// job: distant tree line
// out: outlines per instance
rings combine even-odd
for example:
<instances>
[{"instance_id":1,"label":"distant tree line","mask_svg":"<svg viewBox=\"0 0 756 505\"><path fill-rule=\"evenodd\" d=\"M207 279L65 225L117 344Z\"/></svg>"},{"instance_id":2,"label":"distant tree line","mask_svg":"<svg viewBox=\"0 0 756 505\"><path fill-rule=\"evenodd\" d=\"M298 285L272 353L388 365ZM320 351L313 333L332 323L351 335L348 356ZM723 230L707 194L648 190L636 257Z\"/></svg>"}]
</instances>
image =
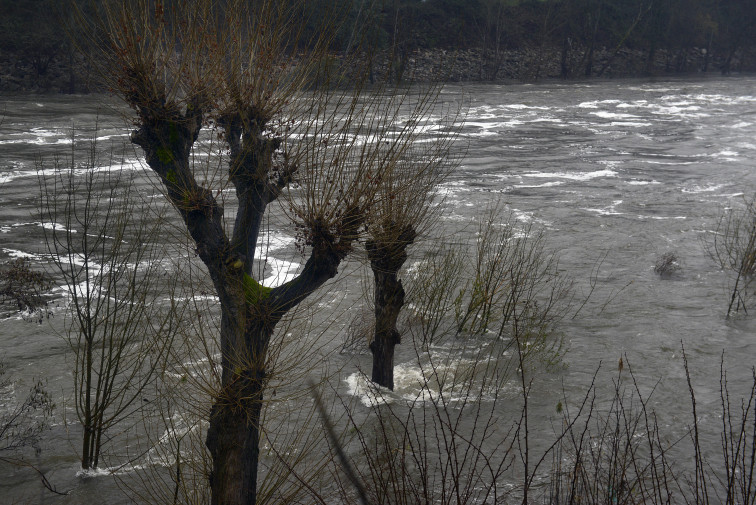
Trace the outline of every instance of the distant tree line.
<instances>
[{"instance_id":1,"label":"distant tree line","mask_svg":"<svg viewBox=\"0 0 756 505\"><path fill-rule=\"evenodd\" d=\"M313 0L306 3L309 17L305 30L315 31L320 19L336 5L345 14L343 23L332 40L332 50L336 54L358 50L369 58L388 58L399 76L412 53L419 50L475 50L491 70L481 74L481 78L494 79L507 51L532 50L558 61L559 74L564 78L600 75L621 51L632 51L644 55L646 66L633 72L653 72L655 58L664 53L666 60L665 70L671 72L720 71L724 74L753 68L741 68L743 60L753 60L756 50L756 2L752 0ZM59 73L67 72L67 81L56 84L60 91L74 91L82 87L81 48L70 40L83 41L72 21L74 5L85 13L92 13L102 5L91 0L0 0L0 88L4 77L23 67L27 81L45 80L53 64ZM696 52L701 63L692 69L687 55ZM165 0L163 4L180 6L185 0ZM299 43L314 39L305 32ZM597 62L597 51L604 53L603 63Z\"/></svg>"},{"instance_id":2,"label":"distant tree line","mask_svg":"<svg viewBox=\"0 0 756 505\"><path fill-rule=\"evenodd\" d=\"M683 55L695 48L706 55L717 54L724 61L720 69L725 74L737 69L732 67L733 58L741 51L752 52L756 46L756 2L752 0L341 0L355 18L361 16L369 21L361 43L370 50L391 50L399 59L416 49L479 49L487 59L500 58L504 50L531 48L559 48L561 52L563 77L596 74L600 69L594 68L593 55L600 47L612 52L624 49L640 51L645 54L650 67L656 54L661 51L679 56L672 61L671 71L688 71ZM335 42L345 49L358 41L348 30L341 30L341 39ZM576 51L581 55L577 63L567 66Z\"/></svg>"}]
</instances>

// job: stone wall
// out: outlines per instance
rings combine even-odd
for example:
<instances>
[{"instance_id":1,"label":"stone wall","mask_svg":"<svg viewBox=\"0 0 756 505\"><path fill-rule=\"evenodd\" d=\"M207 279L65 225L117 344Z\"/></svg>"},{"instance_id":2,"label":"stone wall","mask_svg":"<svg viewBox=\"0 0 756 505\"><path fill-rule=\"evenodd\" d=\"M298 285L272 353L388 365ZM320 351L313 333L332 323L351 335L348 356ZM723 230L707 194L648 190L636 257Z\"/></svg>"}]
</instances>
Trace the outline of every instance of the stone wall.
<instances>
[{"instance_id":1,"label":"stone wall","mask_svg":"<svg viewBox=\"0 0 756 505\"><path fill-rule=\"evenodd\" d=\"M543 79L580 78L592 77L609 78L673 74L697 74L706 72L721 73L726 61L724 55L710 54L704 49L695 48L682 52L656 51L650 62L648 52L623 48L616 52L601 48L593 53L590 76L585 74L589 58L585 48L571 48L566 54L564 65L568 75L563 75L563 54L561 48L528 48L502 51L498 54L484 53L479 50L430 51L422 50L415 51L407 58L401 79L426 82L437 80L448 82L481 81L512 82L529 82ZM730 63L730 72L735 73L756 71L756 51L736 53ZM389 70L389 58L385 57L375 65L375 75L380 76L390 75L392 79L396 79L396 68L401 66L401 61L394 62L393 69Z\"/></svg>"},{"instance_id":2,"label":"stone wall","mask_svg":"<svg viewBox=\"0 0 756 505\"><path fill-rule=\"evenodd\" d=\"M562 48L536 48L501 51L496 54L475 49L465 50L416 50L401 58L392 59L388 53L379 54L373 58L373 76L376 81L395 80L400 75L402 81L427 82L431 81L460 82L471 81L524 82L562 78L563 58ZM695 48L683 52L657 51L650 63L647 52L623 48L615 52L602 48L594 52L590 76L586 76L587 50L573 46L566 54L563 65L568 71L568 78L600 77L605 78L686 73L721 72L726 62L724 55L707 54L706 50ZM83 56L54 58L49 61L38 61L8 53L0 53L0 93L82 93L104 90ZM735 54L730 63L731 72L756 72L756 51L742 51ZM340 56L333 56L334 60L341 61Z\"/></svg>"}]
</instances>

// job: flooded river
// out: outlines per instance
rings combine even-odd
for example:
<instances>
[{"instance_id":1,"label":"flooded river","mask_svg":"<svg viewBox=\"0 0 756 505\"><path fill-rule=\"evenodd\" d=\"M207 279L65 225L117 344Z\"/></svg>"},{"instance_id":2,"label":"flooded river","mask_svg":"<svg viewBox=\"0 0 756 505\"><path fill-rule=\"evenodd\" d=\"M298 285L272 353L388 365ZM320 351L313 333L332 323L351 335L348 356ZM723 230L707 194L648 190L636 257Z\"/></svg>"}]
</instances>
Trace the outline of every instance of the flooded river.
<instances>
[{"instance_id":1,"label":"flooded river","mask_svg":"<svg viewBox=\"0 0 756 505\"><path fill-rule=\"evenodd\" d=\"M683 437L691 419L680 346L685 345L697 393L699 418L715 422L718 415L720 361L722 354L734 396L748 388L756 355L756 319L752 316L727 318L728 276L707 255L703 244L716 228L718 216L727 208L737 208L756 191L756 82L753 78L648 80L522 85L448 85L441 94L441 101L463 102L468 110L459 136L467 155L440 190L446 198L439 226L452 229L475 218L493 201L501 201L520 223L545 228L548 247L559 253L560 267L574 279L579 298L595 290L579 317L565 321L561 329L566 341L563 365L544 372L533 388L534 422L547 427L556 419L555 404L581 398L600 363L604 363L598 382L609 385L621 355L630 364L644 393L656 387L650 401L670 438ZM139 161L140 153L128 145L128 127L114 102L103 96L2 97L0 129L0 262L25 256L42 265L48 261L39 214L38 169L51 171L51 160L70 151L72 138L89 139L96 125L100 148L116 150L111 164L145 178L147 172ZM65 498L43 492L34 474L0 464L0 494L37 503L88 503L91 496L108 496L107 503L129 503L108 477L77 477L77 425L71 399L70 347L62 337L65 298L59 293L51 304L54 316L37 325L13 316L0 321L0 351L16 383L0 402L10 402L14 392L20 396L35 377L44 380L57 405L54 427L44 435L40 453L31 459L61 488L74 491ZM345 370L332 380L333 388L342 397L364 394L354 387L354 368L369 369L368 355L329 353L324 367ZM399 346L397 357L397 396L413 395L413 350ZM294 236L274 229L281 253L272 273L292 274L298 266L292 252ZM682 269L672 278L662 278L653 271L656 260L669 251L677 256ZM359 287L336 283L334 296ZM712 433L707 441L714 448L720 440Z\"/></svg>"}]
</instances>

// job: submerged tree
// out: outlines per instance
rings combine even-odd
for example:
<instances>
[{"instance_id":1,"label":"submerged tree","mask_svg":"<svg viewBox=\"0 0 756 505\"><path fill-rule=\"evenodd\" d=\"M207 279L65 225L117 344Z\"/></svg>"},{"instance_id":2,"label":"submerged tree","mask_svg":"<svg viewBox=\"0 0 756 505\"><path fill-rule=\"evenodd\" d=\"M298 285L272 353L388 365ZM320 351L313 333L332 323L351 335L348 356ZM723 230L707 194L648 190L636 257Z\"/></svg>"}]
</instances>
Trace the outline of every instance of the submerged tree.
<instances>
[{"instance_id":1,"label":"submerged tree","mask_svg":"<svg viewBox=\"0 0 756 505\"><path fill-rule=\"evenodd\" d=\"M160 246L160 222L150 212L150 205L135 198L137 192L132 178L115 168L101 168L96 157L96 146L93 140L86 162L77 166L74 143L69 166L57 165L53 178L40 177L42 193L42 219L47 247L53 262L53 271L65 281L69 303L66 315L65 335L74 356L73 365L74 392L76 412L83 429L80 457L83 470L99 467L103 445L112 437L113 427L141 408L145 390L155 381L157 364L167 356L175 330L175 312L171 306L170 285L162 279L160 264L163 252Z\"/></svg>"},{"instance_id":2,"label":"submerged tree","mask_svg":"<svg viewBox=\"0 0 756 505\"><path fill-rule=\"evenodd\" d=\"M0 462L21 466L31 466L18 453L29 447L39 448L38 443L42 435L50 426L55 405L41 380L36 380L24 397L18 397L15 392L15 382L9 375L6 362L0 358ZM43 294L49 287L49 281L45 275L32 269L30 259L21 257L0 266L0 307L17 309L28 320L40 321L47 312ZM35 469L39 474L45 486L52 490L42 471ZM15 312L13 309L7 316Z\"/></svg>"},{"instance_id":3,"label":"submerged tree","mask_svg":"<svg viewBox=\"0 0 756 505\"><path fill-rule=\"evenodd\" d=\"M433 192L454 165L450 150L454 137L448 134L439 141L418 146L386 173L380 187L377 200L368 219L366 249L374 279L374 307L375 317L374 334L369 346L373 357L371 380L377 384L393 390L394 347L401 342L397 322L405 300L405 292L398 275L408 257L408 249L431 222L433 217Z\"/></svg>"},{"instance_id":4,"label":"submerged tree","mask_svg":"<svg viewBox=\"0 0 756 505\"><path fill-rule=\"evenodd\" d=\"M495 205L480 220L474 237L464 244L444 244L425 251L426 257L414 265L406 296L412 312L404 329L412 358L403 364L406 378L399 396L366 386L361 402L370 406L368 416L361 407L342 399L350 440L358 449L348 463L365 489L366 503L528 503L527 494L554 444L539 455L531 439L539 437L528 426L528 404L534 377L540 376L541 364L549 365L559 358L561 343L559 323L571 308L572 295L570 279L558 268L558 256L546 247L544 233L529 224L519 223ZM341 502L356 503L352 483L338 479ZM501 485L514 472L524 478L522 487ZM554 433L558 442L575 421L567 420L564 431Z\"/></svg>"},{"instance_id":5,"label":"submerged tree","mask_svg":"<svg viewBox=\"0 0 756 505\"><path fill-rule=\"evenodd\" d=\"M413 101L397 93L361 95L359 71L348 92L336 91L326 51L338 25L339 11L325 18L309 40L303 40L304 2L201 1L179 6L143 0L109 8L104 19L106 38L100 42L101 59L115 92L133 108L137 127L132 136L193 240L196 253L205 266L220 304L221 385L214 395L206 441L213 462L210 483L213 504L256 503L263 395L269 375L269 347L277 325L289 311L333 277L365 224L384 174L404 156L417 134L416 128L432 103L427 94ZM256 249L270 204L278 200L306 260L295 278L279 285L263 286L254 276L266 259ZM195 162L194 153L207 146L211 155L207 164ZM226 203L227 189L232 190L237 201ZM403 127L395 127L400 113L405 120ZM234 215L226 220L226 209Z\"/></svg>"}]
</instances>

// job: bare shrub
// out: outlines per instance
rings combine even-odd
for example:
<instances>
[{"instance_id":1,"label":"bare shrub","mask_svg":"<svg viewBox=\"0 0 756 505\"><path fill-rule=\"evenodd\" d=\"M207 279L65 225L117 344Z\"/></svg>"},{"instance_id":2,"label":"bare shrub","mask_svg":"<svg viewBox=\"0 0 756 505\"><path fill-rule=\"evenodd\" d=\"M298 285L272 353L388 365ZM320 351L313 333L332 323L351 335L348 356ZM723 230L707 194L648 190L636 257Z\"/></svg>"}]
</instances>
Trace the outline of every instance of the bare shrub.
<instances>
[{"instance_id":1,"label":"bare shrub","mask_svg":"<svg viewBox=\"0 0 756 505\"><path fill-rule=\"evenodd\" d=\"M175 309L170 295L171 284L163 279L160 216L152 215L150 203L138 199L134 181L123 170L102 168L96 156L97 146L92 140L86 160L80 164L73 144L71 158L55 160L55 175L46 178L40 169L41 209L46 245L52 259L52 272L64 280L67 298L65 332L73 357L74 405L83 433L80 454L82 469L97 468L100 464L102 449L112 438L114 426L143 408L143 395L155 379L157 366L167 355L175 330ZM106 166L114 166L112 159Z\"/></svg>"},{"instance_id":2,"label":"bare shrub","mask_svg":"<svg viewBox=\"0 0 756 505\"><path fill-rule=\"evenodd\" d=\"M720 364L720 377L719 384L721 431L720 430L721 453L707 458L705 448L701 441L701 422L698 416L698 407L689 369L688 358L683 347L683 358L691 402L692 423L690 430L690 437L695 465L695 474L688 482L685 491L688 502L698 504L724 503L729 504L756 504L756 368L751 370L751 384L747 395L734 402L730 395L727 376L724 366L724 352Z\"/></svg>"},{"instance_id":3,"label":"bare shrub","mask_svg":"<svg viewBox=\"0 0 756 505\"><path fill-rule=\"evenodd\" d=\"M666 454L669 446L660 432L655 413L649 406L652 393L643 396L629 362L623 374L621 358L620 368L614 381L613 395L606 406L597 403L593 385L584 399L582 415L563 410L563 424L570 427L559 435L559 441L552 454L552 463L548 492L548 504L582 503L593 504L606 503L627 504L670 503L678 486Z\"/></svg>"},{"instance_id":4,"label":"bare shrub","mask_svg":"<svg viewBox=\"0 0 756 505\"><path fill-rule=\"evenodd\" d=\"M402 365L403 380L394 392L371 385L364 377L357 380L359 394L370 410L365 418L360 407L342 399L342 410L346 412L347 440L342 442L352 454L349 464L363 484L369 503L509 503L519 492L506 482L513 471L523 471L531 481L542 466L544 456L528 461L528 400L537 368L558 358L561 348L558 325L571 301L569 280L559 271L557 257L546 249L543 233L530 226L519 226L512 217L495 207L482 221L469 251L463 246L444 246L413 267L414 277L408 295L413 312L406 329L415 358ZM348 503L354 499L351 481L338 480L341 499Z\"/></svg>"},{"instance_id":5,"label":"bare shrub","mask_svg":"<svg viewBox=\"0 0 756 505\"><path fill-rule=\"evenodd\" d=\"M756 371L747 394L734 403L729 393L726 372L721 368L720 385L721 453L717 456L701 445L700 423L686 355L683 359L690 390L692 421L688 436L672 439L663 431L652 407L655 387L644 395L626 356L620 362L609 398L600 398L596 382L598 369L583 397L570 405L566 397L557 406L560 421L551 433L531 430L528 404L533 380L518 370L519 381L523 386L511 397L492 374L488 383L473 379L457 366L446 368L450 361L438 360L432 365L420 366L423 379L414 398L398 397L383 390L375 390L370 415L362 421L358 408L344 401L352 436L332 442L338 450L351 449L351 459L341 464L354 474L367 499L360 503L403 504L527 503L570 504L617 504L626 505L682 503L707 504L756 504ZM356 503L354 479L333 470L343 503ZM479 360L466 367L489 366L491 361ZM523 401L518 404L519 412L510 412L519 393Z\"/></svg>"},{"instance_id":6,"label":"bare shrub","mask_svg":"<svg viewBox=\"0 0 756 505\"><path fill-rule=\"evenodd\" d=\"M0 360L0 461L15 461L13 458L9 459L14 452L26 447L34 447L40 439L40 435L49 427L53 410L55 405L50 396L45 390L42 382L36 381L26 395L19 400L14 393L14 383L7 375L7 369L5 363Z\"/></svg>"},{"instance_id":7,"label":"bare shrub","mask_svg":"<svg viewBox=\"0 0 756 505\"><path fill-rule=\"evenodd\" d=\"M418 265L409 296L417 320L408 329L425 347L446 337L465 338L472 336L495 336L513 344L518 339L527 348L527 352L546 357L549 349L558 355L561 343L557 327L572 305L572 281L559 267L558 256L547 249L544 232L529 224L519 225L513 216L494 206L478 224L478 230L471 244L443 246Z\"/></svg>"},{"instance_id":8,"label":"bare shrub","mask_svg":"<svg viewBox=\"0 0 756 505\"><path fill-rule=\"evenodd\" d=\"M654 272L662 278L669 278L679 273L682 268L679 258L675 252L666 252L659 257L656 262L654 268Z\"/></svg>"},{"instance_id":9,"label":"bare shrub","mask_svg":"<svg viewBox=\"0 0 756 505\"><path fill-rule=\"evenodd\" d=\"M363 353L368 352L368 345L372 338L375 330L374 314L365 307L360 307L349 323L346 329L345 339L341 351L343 353Z\"/></svg>"},{"instance_id":10,"label":"bare shrub","mask_svg":"<svg viewBox=\"0 0 756 505\"><path fill-rule=\"evenodd\" d=\"M756 202L753 198L744 200L742 207L724 210L720 216L714 233L708 236L704 242L704 249L713 261L729 275L731 295L727 311L728 316L741 311L746 313L751 301L751 293L750 286L756 273Z\"/></svg>"},{"instance_id":11,"label":"bare shrub","mask_svg":"<svg viewBox=\"0 0 756 505\"><path fill-rule=\"evenodd\" d=\"M46 310L47 304L43 295L49 287L49 282L44 274L33 269L29 258L22 257L12 260L5 264L0 266L0 306L12 304L27 320L34 320L41 323L45 316L49 317L51 313Z\"/></svg>"}]
</instances>

